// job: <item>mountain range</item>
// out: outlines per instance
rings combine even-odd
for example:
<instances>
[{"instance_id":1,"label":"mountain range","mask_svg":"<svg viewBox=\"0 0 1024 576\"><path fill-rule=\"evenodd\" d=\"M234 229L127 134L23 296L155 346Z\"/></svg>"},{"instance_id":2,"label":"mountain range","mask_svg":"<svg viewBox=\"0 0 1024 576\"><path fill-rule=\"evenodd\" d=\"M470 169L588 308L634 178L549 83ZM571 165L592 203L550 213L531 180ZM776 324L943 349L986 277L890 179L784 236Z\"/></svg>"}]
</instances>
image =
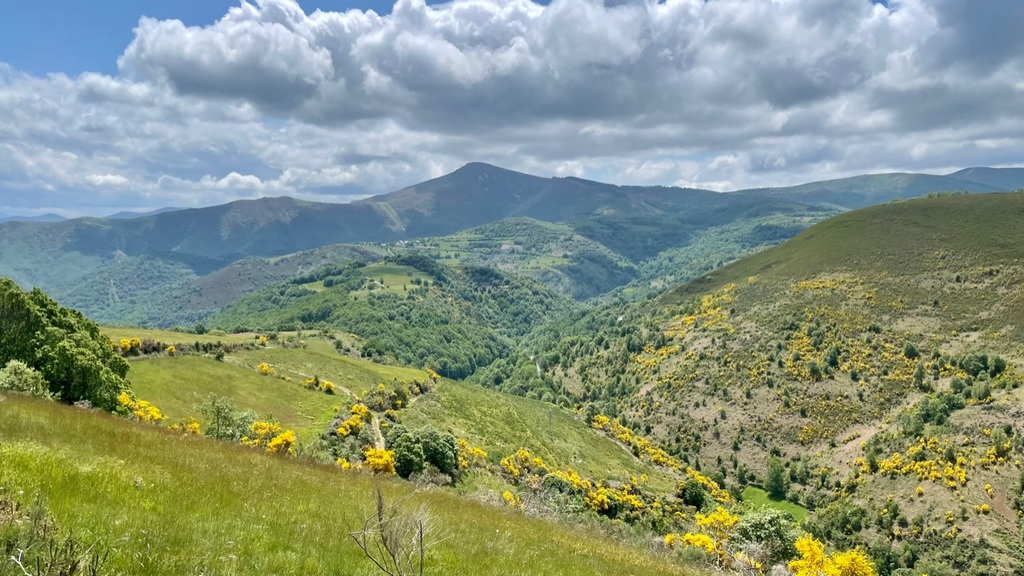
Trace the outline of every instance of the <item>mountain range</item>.
<instances>
[{"instance_id":1,"label":"mountain range","mask_svg":"<svg viewBox=\"0 0 1024 576\"><path fill-rule=\"evenodd\" d=\"M714 236L717 242L693 268L697 273L794 235L808 225L843 210L936 192L956 190L975 192L1008 191L1024 187L1024 169L969 168L943 176L919 174L878 174L778 188L719 193L707 190L654 186L620 186L574 178L543 178L473 162L450 174L400 190L347 204L326 204L283 197L241 201L207 208L157 211L148 215L117 215L107 218L81 218L52 222L0 222L0 275L10 277L24 287L39 286L63 302L107 323L143 322L158 325L190 323L209 315L239 295L331 261L331 256L314 252L325 246L341 244L389 244L450 235L516 218L523 222L564 223L566 241L577 247L571 250L554 245L546 232L548 251L527 262L513 259L506 267L523 267L575 298L592 297L634 281L658 282L658 256L691 258L687 249ZM313 251L290 259L298 268L287 267L280 274L260 273L238 282L237 268L267 270L277 257ZM151 303L149 313L138 315L139 303ZM548 265L529 268L546 257ZM477 254L483 265L494 261ZM674 275L673 283L688 278ZM262 262L253 268L252 257ZM473 258L471 249L461 256Z\"/></svg>"},{"instance_id":2,"label":"mountain range","mask_svg":"<svg viewBox=\"0 0 1024 576\"><path fill-rule=\"evenodd\" d=\"M30 216L8 215L0 214L0 223L10 221L33 222L55 222L64 220L65 218L59 215L51 213L34 216Z\"/></svg>"}]
</instances>

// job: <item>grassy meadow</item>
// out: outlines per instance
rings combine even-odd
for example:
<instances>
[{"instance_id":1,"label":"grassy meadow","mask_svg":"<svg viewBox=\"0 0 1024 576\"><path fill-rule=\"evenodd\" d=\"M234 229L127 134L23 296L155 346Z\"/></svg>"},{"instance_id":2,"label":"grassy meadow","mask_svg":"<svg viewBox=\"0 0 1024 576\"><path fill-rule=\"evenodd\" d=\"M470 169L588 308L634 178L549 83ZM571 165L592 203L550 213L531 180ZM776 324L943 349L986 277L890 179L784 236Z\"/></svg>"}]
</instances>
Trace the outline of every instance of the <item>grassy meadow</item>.
<instances>
[{"instance_id":1,"label":"grassy meadow","mask_svg":"<svg viewBox=\"0 0 1024 576\"><path fill-rule=\"evenodd\" d=\"M791 514L795 521L800 522L806 518L809 512L806 508L788 501L772 499L767 492L760 488L753 486L747 486L742 493L743 501L756 508L761 507L773 508Z\"/></svg>"},{"instance_id":2,"label":"grassy meadow","mask_svg":"<svg viewBox=\"0 0 1024 576\"><path fill-rule=\"evenodd\" d=\"M191 415L203 420L196 407L211 393L232 399L238 409L246 409L277 420L283 427L295 430L301 443L309 443L322 433L339 408L343 411L377 385L393 380L425 380L428 374L421 370L382 365L338 354L327 340L310 337L305 348L285 348L274 345L230 353L221 361L194 355L132 359L130 375L136 395L157 405L171 422ZM674 489L676 478L640 461L615 442L550 403L504 394L463 382L443 380L428 394L415 398L410 408L400 411L402 423L414 429L429 425L448 432L486 450L494 461L523 447L558 468L572 468L593 479L623 480L632 475L648 474L654 488L668 492ZM300 382L316 375L337 385L334 396L302 387ZM260 374L255 367L266 362L275 372L271 377ZM166 341L178 341L187 334L166 333Z\"/></svg>"},{"instance_id":3,"label":"grassy meadow","mask_svg":"<svg viewBox=\"0 0 1024 576\"><path fill-rule=\"evenodd\" d=\"M200 574L374 574L372 567L348 536L371 511L371 491L378 482L389 500L400 500L411 510L423 506L430 521L425 573L517 574L688 574L686 569L635 538L611 538L586 528L533 517L463 499L443 490L414 491L412 485L401 481L381 481L362 473L341 471L335 467L267 455L259 450L187 436L105 414L8 394L0 404L0 486L27 502L39 497L58 523L84 541L110 553L104 569L109 573L163 575Z\"/></svg>"},{"instance_id":4,"label":"grassy meadow","mask_svg":"<svg viewBox=\"0 0 1024 576\"><path fill-rule=\"evenodd\" d=\"M672 492L676 481L674 477L638 460L622 446L551 404L527 398L502 394L471 384L445 380L429 394L419 397L403 415L403 422L411 428L429 424L441 430L449 430L456 436L484 449L493 457L504 457L523 447L553 466L574 469L582 475L595 479L623 480L632 475L648 474L653 488Z\"/></svg>"},{"instance_id":5,"label":"grassy meadow","mask_svg":"<svg viewBox=\"0 0 1024 576\"><path fill-rule=\"evenodd\" d=\"M275 418L284 428L295 429L300 442L308 442L319 436L335 414L335 409L345 410L354 400L352 395L361 396L381 382L389 382L393 379L426 380L427 374L420 370L380 365L338 354L327 340L312 337L305 348L285 348L274 345L230 353L221 362L207 356L186 355L182 356L132 359L130 375L136 395L157 405L171 421L192 415L201 418L196 407L210 394L231 398L239 409L255 411L258 415ZM338 387L334 395L304 388L301 382L315 376L335 383ZM267 363L275 371L273 376L261 375L256 368L260 363ZM169 332L162 334L166 341L181 341L187 334Z\"/></svg>"},{"instance_id":6,"label":"grassy meadow","mask_svg":"<svg viewBox=\"0 0 1024 576\"><path fill-rule=\"evenodd\" d=\"M232 334L228 334L218 331L214 333L198 334L164 329L117 326L101 326L101 333L112 341L116 342L122 339L128 339L137 338L141 340L147 339L168 344L180 343L185 342L190 343L194 342L215 343L220 342L237 344L251 342L256 338L257 334L251 332Z\"/></svg>"}]
</instances>

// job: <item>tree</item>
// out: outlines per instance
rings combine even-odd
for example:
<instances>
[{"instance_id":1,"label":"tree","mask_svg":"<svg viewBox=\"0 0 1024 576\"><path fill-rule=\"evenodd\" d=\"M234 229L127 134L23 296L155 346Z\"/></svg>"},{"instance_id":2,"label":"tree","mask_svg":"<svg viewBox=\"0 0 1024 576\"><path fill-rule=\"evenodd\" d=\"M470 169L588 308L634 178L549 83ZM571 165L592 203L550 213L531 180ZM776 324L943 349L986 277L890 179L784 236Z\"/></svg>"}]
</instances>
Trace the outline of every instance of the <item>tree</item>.
<instances>
[{"instance_id":1,"label":"tree","mask_svg":"<svg viewBox=\"0 0 1024 576\"><path fill-rule=\"evenodd\" d=\"M767 472L765 480L765 489L771 498L779 500L784 499L788 490L789 479L782 461L779 458L773 457L769 459Z\"/></svg>"},{"instance_id":2,"label":"tree","mask_svg":"<svg viewBox=\"0 0 1024 576\"><path fill-rule=\"evenodd\" d=\"M455 438L450 434L443 434L432 428L427 428L419 432L425 461L435 467L443 474L452 475L457 469L457 446Z\"/></svg>"},{"instance_id":3,"label":"tree","mask_svg":"<svg viewBox=\"0 0 1024 576\"><path fill-rule=\"evenodd\" d=\"M97 325L76 311L62 307L37 288L25 293L11 279L0 279L0 364L5 365L11 360L19 360L40 373L48 383L50 393L65 402L87 401L100 408L112 411L118 408L118 397L122 392L130 391L130 384L126 378L129 366L126 361L114 352L108 340L102 336Z\"/></svg>"},{"instance_id":4,"label":"tree","mask_svg":"<svg viewBox=\"0 0 1024 576\"><path fill-rule=\"evenodd\" d=\"M925 372L923 363L919 362L916 367L913 377L915 385L918 389L923 391L927 391L930 387L925 385Z\"/></svg>"},{"instance_id":5,"label":"tree","mask_svg":"<svg viewBox=\"0 0 1024 576\"><path fill-rule=\"evenodd\" d=\"M238 442L249 433L251 428L257 417L253 411L237 411L232 399L211 394L199 405L199 410L207 422L205 434L213 438Z\"/></svg>"}]
</instances>

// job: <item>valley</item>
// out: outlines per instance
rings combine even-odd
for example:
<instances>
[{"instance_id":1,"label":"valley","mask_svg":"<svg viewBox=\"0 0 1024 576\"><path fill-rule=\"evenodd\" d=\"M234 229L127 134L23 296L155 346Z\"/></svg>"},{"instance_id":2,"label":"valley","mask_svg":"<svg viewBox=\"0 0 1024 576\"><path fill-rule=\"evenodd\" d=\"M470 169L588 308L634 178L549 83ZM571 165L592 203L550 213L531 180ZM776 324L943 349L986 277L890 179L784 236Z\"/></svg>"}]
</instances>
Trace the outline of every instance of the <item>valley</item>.
<instances>
[{"instance_id":1,"label":"valley","mask_svg":"<svg viewBox=\"0 0 1024 576\"><path fill-rule=\"evenodd\" d=\"M58 562L102 566L100 573L369 573L374 565L356 545L378 489L406 523L430 519L423 573L766 574L816 562L841 574L1010 574L1024 561L1020 517L1024 510L1024 330L1024 196L1013 190L1021 171L974 169L945 176L877 175L785 188L724 193L656 187L620 187L572 178L544 179L472 163L450 175L351 205L324 206L280 198L122 219L0 223L0 274L7 274L0 297L0 456L0 523L10 547L41 539L80 538ZM30 515L44 514L55 528L31 528Z\"/></svg>"}]
</instances>

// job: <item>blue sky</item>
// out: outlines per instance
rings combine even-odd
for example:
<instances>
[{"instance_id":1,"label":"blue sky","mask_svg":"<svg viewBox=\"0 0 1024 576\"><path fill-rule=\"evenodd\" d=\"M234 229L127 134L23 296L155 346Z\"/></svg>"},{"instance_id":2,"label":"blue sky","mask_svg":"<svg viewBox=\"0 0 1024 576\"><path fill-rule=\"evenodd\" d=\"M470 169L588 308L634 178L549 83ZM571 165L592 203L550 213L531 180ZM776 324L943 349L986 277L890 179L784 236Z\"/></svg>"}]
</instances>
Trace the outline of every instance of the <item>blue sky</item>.
<instances>
[{"instance_id":1,"label":"blue sky","mask_svg":"<svg viewBox=\"0 0 1024 576\"><path fill-rule=\"evenodd\" d=\"M32 74L41 75L58 72L74 75L89 71L113 74L117 72L117 58L133 38L132 31L142 15L162 19L177 19L190 26L205 26L213 23L239 2L228 0L99 0L92 2L77 0L31 0L22 2L6 2L0 20L0 60ZM358 9L375 11L382 14L390 12L392 3L382 0L333 1L329 0L304 0L300 3L305 11Z\"/></svg>"},{"instance_id":2,"label":"blue sky","mask_svg":"<svg viewBox=\"0 0 1024 576\"><path fill-rule=\"evenodd\" d=\"M171 206L201 206L263 196L288 196L336 202L387 192L481 161L543 176L577 176L627 184L665 184L722 190L781 185L883 171L951 172L967 166L1018 166L1024 153L1024 2L821 0L552 0L458 0L441 4L412 0L347 2L286 0L76 1L6 2L0 20L0 168L0 214L98 215Z\"/></svg>"}]
</instances>

